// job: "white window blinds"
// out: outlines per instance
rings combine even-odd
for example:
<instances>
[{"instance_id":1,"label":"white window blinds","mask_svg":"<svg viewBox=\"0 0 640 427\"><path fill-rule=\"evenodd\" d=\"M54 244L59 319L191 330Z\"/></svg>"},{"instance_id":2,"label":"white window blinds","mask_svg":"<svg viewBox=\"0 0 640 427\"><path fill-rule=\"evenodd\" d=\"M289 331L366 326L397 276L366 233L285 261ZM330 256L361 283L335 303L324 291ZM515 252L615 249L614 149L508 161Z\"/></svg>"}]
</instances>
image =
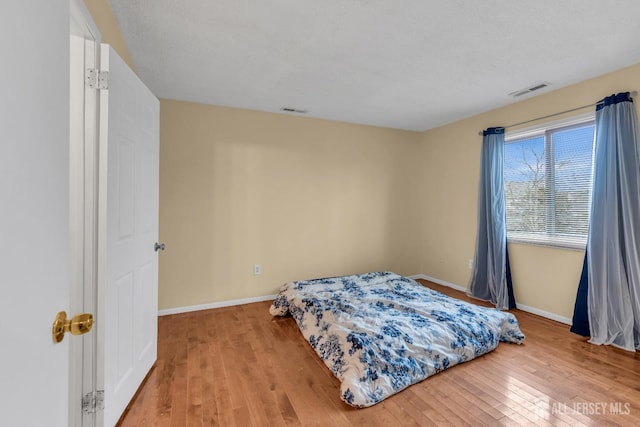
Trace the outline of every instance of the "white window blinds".
<instances>
[{"instance_id":1,"label":"white window blinds","mask_svg":"<svg viewBox=\"0 0 640 427\"><path fill-rule=\"evenodd\" d=\"M578 121L539 128L506 136L504 169L507 224L507 234L510 241L584 249L588 232L592 177L593 149L595 124L592 116Z\"/></svg>"}]
</instances>

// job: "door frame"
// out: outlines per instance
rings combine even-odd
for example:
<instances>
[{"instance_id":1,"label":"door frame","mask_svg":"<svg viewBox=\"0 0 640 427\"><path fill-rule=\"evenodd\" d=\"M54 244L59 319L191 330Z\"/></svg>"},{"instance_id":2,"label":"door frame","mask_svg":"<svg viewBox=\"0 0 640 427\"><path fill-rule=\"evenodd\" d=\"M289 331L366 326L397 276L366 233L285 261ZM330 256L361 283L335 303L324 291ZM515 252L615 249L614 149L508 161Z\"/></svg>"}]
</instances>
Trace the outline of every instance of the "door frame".
<instances>
[{"instance_id":1,"label":"door frame","mask_svg":"<svg viewBox=\"0 0 640 427\"><path fill-rule=\"evenodd\" d=\"M69 171L70 286L69 305L71 314L87 312L97 316L97 208L98 196L97 192L98 154L99 96L96 90L88 88L85 82L85 69L90 68L99 69L99 52L101 35L87 8L82 0L70 0L70 44L74 35L84 40L84 46L77 45L82 41L75 40L76 46L70 48L70 84L70 112ZM96 414L87 415L82 412L82 399L85 394L96 389L96 371L97 333L96 328L91 333L70 339L69 366L69 426L98 426ZM82 71L78 69L79 62L71 62L80 60L84 63ZM76 80L82 78L82 85Z\"/></svg>"}]
</instances>

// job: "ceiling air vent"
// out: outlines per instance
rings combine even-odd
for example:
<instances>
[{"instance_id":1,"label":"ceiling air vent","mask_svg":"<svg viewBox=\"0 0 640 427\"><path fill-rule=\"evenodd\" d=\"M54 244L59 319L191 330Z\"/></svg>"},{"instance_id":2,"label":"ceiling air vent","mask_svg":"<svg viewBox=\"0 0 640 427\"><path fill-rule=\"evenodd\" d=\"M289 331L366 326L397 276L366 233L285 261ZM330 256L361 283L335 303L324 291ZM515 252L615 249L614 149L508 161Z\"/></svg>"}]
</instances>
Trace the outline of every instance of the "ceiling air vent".
<instances>
[{"instance_id":1,"label":"ceiling air vent","mask_svg":"<svg viewBox=\"0 0 640 427\"><path fill-rule=\"evenodd\" d=\"M512 92L507 95L511 96L515 98L522 96L541 89L546 87L550 85L550 83L546 82L541 82L535 84L530 87Z\"/></svg>"},{"instance_id":2,"label":"ceiling air vent","mask_svg":"<svg viewBox=\"0 0 640 427\"><path fill-rule=\"evenodd\" d=\"M282 111L293 113L304 114L308 113L308 110L297 109L288 107L282 107L281 110Z\"/></svg>"}]
</instances>

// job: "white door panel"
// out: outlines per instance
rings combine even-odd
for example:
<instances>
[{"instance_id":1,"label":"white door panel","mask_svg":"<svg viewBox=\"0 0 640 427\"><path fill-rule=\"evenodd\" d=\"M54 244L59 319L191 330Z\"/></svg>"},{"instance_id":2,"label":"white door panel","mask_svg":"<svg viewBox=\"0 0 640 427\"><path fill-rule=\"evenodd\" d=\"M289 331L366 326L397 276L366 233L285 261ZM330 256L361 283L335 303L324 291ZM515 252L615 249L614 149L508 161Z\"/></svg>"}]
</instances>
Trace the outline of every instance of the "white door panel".
<instances>
[{"instance_id":1,"label":"white door panel","mask_svg":"<svg viewBox=\"0 0 640 427\"><path fill-rule=\"evenodd\" d=\"M158 196L159 102L136 76L108 45L101 45L101 69L109 72L109 89L101 93L101 169L106 176L101 176L101 189L106 190L106 200L102 204L106 209L106 222L101 232L106 245L103 260L105 274L101 278L104 306L104 313L100 323L104 333L103 362L102 367L105 395L104 424L110 426L117 421L155 361L157 354L157 267L158 255L153 249L158 237Z\"/></svg>"},{"instance_id":2,"label":"white door panel","mask_svg":"<svg viewBox=\"0 0 640 427\"><path fill-rule=\"evenodd\" d=\"M67 2L35 1L3 2L0 17L0 51L3 55L0 70L0 275L0 347L0 426L68 426L69 338L58 344L52 342L51 327L57 311L69 309L69 107L69 7Z\"/></svg>"}]
</instances>

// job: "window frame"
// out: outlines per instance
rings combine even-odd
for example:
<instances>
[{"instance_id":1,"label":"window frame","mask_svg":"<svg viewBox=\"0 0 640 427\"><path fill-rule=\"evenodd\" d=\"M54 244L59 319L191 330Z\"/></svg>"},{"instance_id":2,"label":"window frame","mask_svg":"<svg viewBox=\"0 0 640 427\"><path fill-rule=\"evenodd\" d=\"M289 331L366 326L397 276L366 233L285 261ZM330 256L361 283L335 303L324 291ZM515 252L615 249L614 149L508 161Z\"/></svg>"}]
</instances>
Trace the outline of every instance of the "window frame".
<instances>
[{"instance_id":1,"label":"window frame","mask_svg":"<svg viewBox=\"0 0 640 427\"><path fill-rule=\"evenodd\" d=\"M568 130L590 124L594 125L594 140L592 144L592 151L595 147L595 111L590 112L581 114L558 120L544 122L537 125L505 132L505 149L508 144L524 139L544 136L545 182L545 187L549 189L548 184L552 184L555 189L555 162L547 161L554 158L553 145L549 137L552 133L562 130ZM546 195L544 208L546 212L545 229L545 235L535 233L517 232L507 232L507 243L513 243L561 248L584 251L586 247L588 237L572 236L564 235L560 238L549 233L549 223L548 218L555 218L555 191L550 196ZM591 205L592 187L589 194L589 208ZM593 176L593 158L592 156L591 172ZM555 219L552 225L555 229ZM553 199L553 203L548 202Z\"/></svg>"}]
</instances>

